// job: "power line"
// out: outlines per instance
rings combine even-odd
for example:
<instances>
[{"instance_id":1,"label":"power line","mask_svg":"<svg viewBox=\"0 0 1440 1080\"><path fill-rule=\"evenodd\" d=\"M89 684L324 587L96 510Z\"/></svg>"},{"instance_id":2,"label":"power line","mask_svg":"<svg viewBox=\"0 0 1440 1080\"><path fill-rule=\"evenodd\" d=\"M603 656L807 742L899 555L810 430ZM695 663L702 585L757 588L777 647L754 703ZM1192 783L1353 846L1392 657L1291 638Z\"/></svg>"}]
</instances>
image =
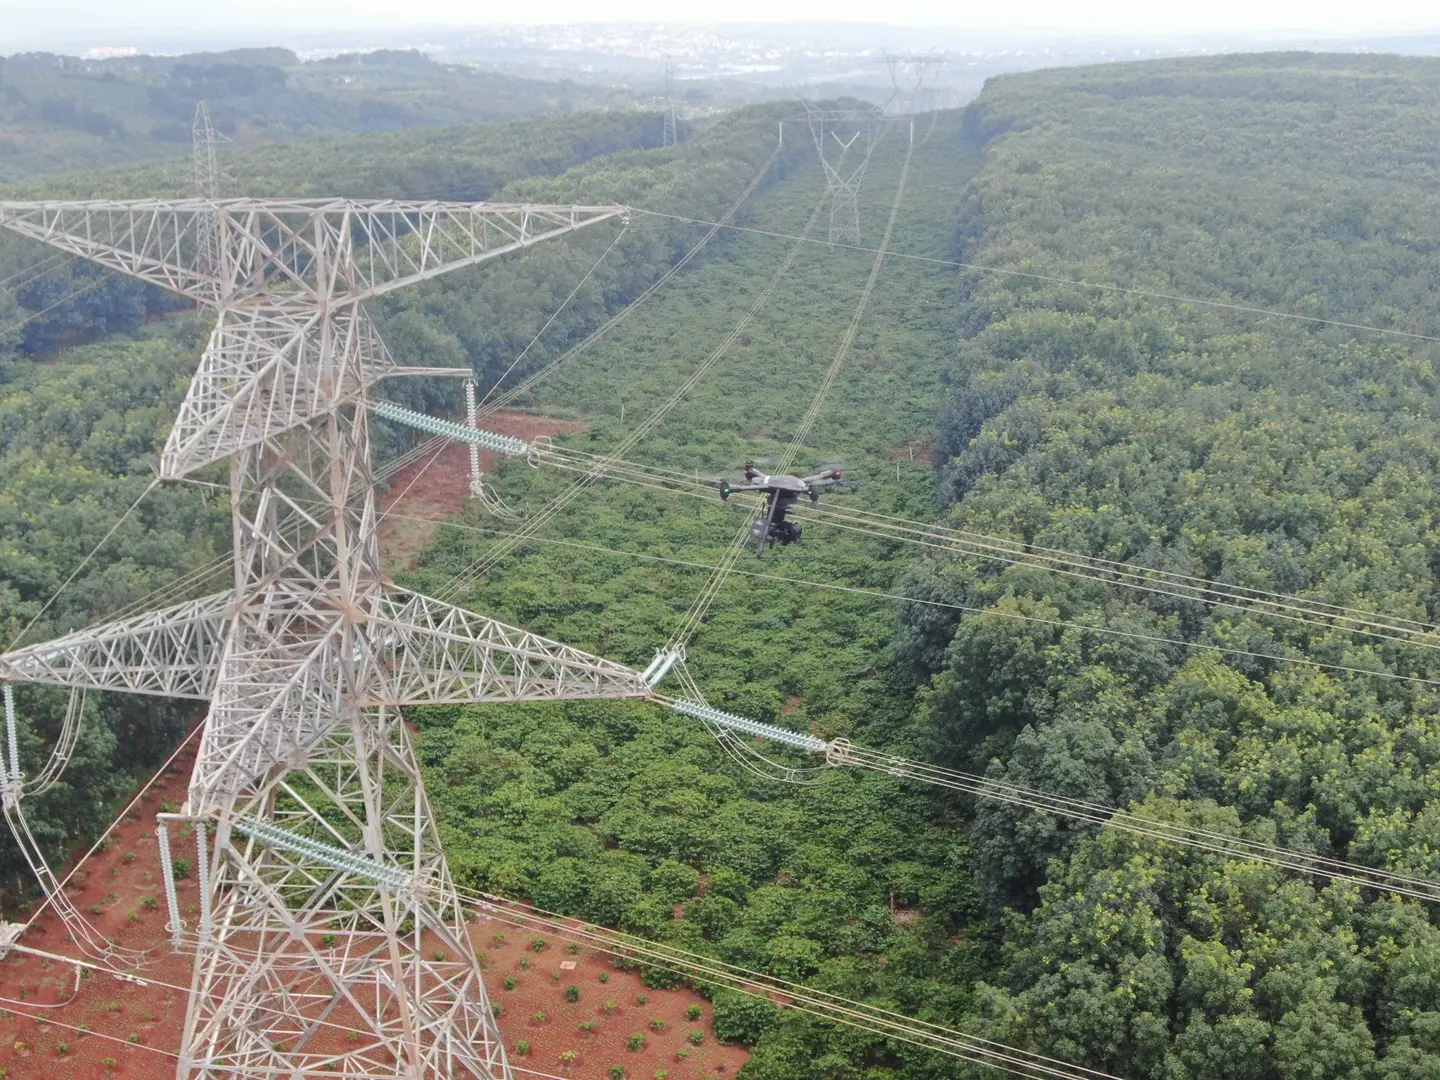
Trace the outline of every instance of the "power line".
<instances>
[{"instance_id":1,"label":"power line","mask_svg":"<svg viewBox=\"0 0 1440 1080\"><path fill-rule=\"evenodd\" d=\"M1108 571L1107 566L1126 568L1127 564L1019 544L1014 541L935 526L919 530L902 526L905 519L812 506L801 513L819 518L821 524L860 534L912 544L938 551L970 555L996 562L1033 567L1084 580L1261 615L1269 615L1318 629L1354 633L1400 645L1418 645L1432 650L1440 647L1420 623L1402 619L1383 621L1386 617L1284 595L1218 584L1191 577L1201 585L1169 588L1164 579L1185 577L1140 567L1127 571ZM672 473L620 461L607 470L606 477L653 490L696 497L709 497L683 487L699 486L690 474ZM559 468L580 470L583 466L564 461L564 454L575 452L551 448L544 459ZM1373 616L1370 620L1350 618L1346 611ZM1154 573L1160 583L1147 585L1144 575ZM1337 670L1365 671L1332 664ZM1048 557L1048 553L1066 556L1062 558ZM1097 569L1092 563L1105 564Z\"/></svg>"},{"instance_id":2,"label":"power line","mask_svg":"<svg viewBox=\"0 0 1440 1080\"><path fill-rule=\"evenodd\" d=\"M717 222L710 224L707 232L638 296L574 346L568 349L553 361L522 381L497 399L481 416L491 415L531 389L571 360L587 351L595 342L628 318L631 313L654 295L704 249L754 192L780 156L781 151L778 146L771 153L745 188Z\"/></svg>"},{"instance_id":3,"label":"power line","mask_svg":"<svg viewBox=\"0 0 1440 1080\"><path fill-rule=\"evenodd\" d=\"M1256 659L1439 687L1440 680L1400 674L1309 659L1255 651L1117 629L1071 620L1050 619L997 608L988 608L918 597L897 593L757 571L734 569L733 573L748 577L877 598L1065 629L1080 629L1103 635L1169 645L1198 651ZM695 569L714 570L717 564L635 552L598 545L529 535L535 542ZM449 520L393 515L399 519L430 523L442 527L500 537L513 535L504 531L463 524Z\"/></svg>"},{"instance_id":4,"label":"power line","mask_svg":"<svg viewBox=\"0 0 1440 1080\"><path fill-rule=\"evenodd\" d=\"M1000 275L1157 300L1176 302L1274 318L1361 331L1413 340L1440 342L1440 336L1405 331L1213 299L1074 279L902 252L891 252L894 258L996 275ZM705 220L632 206L636 213L698 225L714 224ZM786 240L797 240L795 234L724 223L723 228ZM873 253L875 248L856 244L834 243L833 247Z\"/></svg>"},{"instance_id":5,"label":"power line","mask_svg":"<svg viewBox=\"0 0 1440 1080\"><path fill-rule=\"evenodd\" d=\"M793 264L803 245L796 243L790 250L737 324L721 342L662 403L603 459L591 468L542 510L527 521L520 531L501 543L499 550L490 552L455 576L441 595L442 599L455 596L485 573L603 476L606 461L623 456L656 427L715 366L762 308ZM806 225L807 234L818 219L824 204L823 197L816 205Z\"/></svg>"},{"instance_id":6,"label":"power line","mask_svg":"<svg viewBox=\"0 0 1440 1080\"><path fill-rule=\"evenodd\" d=\"M159 480L154 478L112 525L104 535L87 554L23 628L17 632L4 651L12 651L21 638L29 631L88 564L99 550L103 547L140 504L158 484Z\"/></svg>"},{"instance_id":7,"label":"power line","mask_svg":"<svg viewBox=\"0 0 1440 1080\"><path fill-rule=\"evenodd\" d=\"M629 222L627 218L621 229L591 267L570 292L562 303L554 310L541 327L486 393L477 407L482 409L504 380L520 363L554 321L568 306L581 289L592 277L604 261L628 232Z\"/></svg>"},{"instance_id":8,"label":"power line","mask_svg":"<svg viewBox=\"0 0 1440 1080\"><path fill-rule=\"evenodd\" d=\"M118 271L110 271L99 277L93 279L83 286L61 299L40 310L32 312L27 316L0 328L0 332L8 332L22 328L79 297L79 296L100 285L117 275Z\"/></svg>"},{"instance_id":9,"label":"power line","mask_svg":"<svg viewBox=\"0 0 1440 1080\"><path fill-rule=\"evenodd\" d=\"M813 396L809 406L781 458L777 473L788 473L801 447L809 436L839 372L850 351L878 279L893 233L909 175L914 146L913 137L909 142L882 241L874 256L867 280L831 362ZM723 586L725 580L744 550L749 530L743 527L734 537L716 571L682 621L680 626L667 644L666 651L673 654L682 649L696 633ZM772 493L771 500L779 499L778 494ZM655 683L664 675L656 673ZM768 534L760 542L769 543Z\"/></svg>"}]
</instances>

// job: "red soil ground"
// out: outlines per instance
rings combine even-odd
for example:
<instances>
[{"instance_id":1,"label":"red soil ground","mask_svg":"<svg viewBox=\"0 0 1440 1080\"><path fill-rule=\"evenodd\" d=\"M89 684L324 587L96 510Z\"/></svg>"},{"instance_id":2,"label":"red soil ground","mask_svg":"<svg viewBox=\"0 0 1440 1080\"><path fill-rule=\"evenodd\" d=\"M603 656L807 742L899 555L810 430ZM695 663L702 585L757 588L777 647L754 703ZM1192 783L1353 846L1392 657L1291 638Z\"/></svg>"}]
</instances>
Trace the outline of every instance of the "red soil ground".
<instances>
[{"instance_id":1,"label":"red soil ground","mask_svg":"<svg viewBox=\"0 0 1440 1080\"><path fill-rule=\"evenodd\" d=\"M173 1075L190 974L190 957L170 952L154 824L154 813L182 803L193 759L193 748L150 787L132 812L117 824L104 851L80 862L66 892L94 927L124 949L150 950L150 963L134 971L144 983L124 981L107 972L90 972L77 979L76 965L13 951L0 968L0 1067L5 1077L56 1080L169 1080ZM732 1077L746 1061L745 1049L715 1042L709 1002L689 991L645 988L637 973L617 970L607 955L581 944L573 954L563 937L515 926L505 917L480 914L471 925L471 938L482 959L491 1000L501 1005L500 1028L518 1075L521 1069L576 1080L608 1080L610 1067L621 1064L630 1080L650 1080L663 1072L671 1080ZM84 958L53 911L46 908L21 938L21 945L75 959ZM181 911L192 919L196 885L193 876L178 883ZM193 857L189 843L172 829L172 852L176 858ZM637 1032L645 1038L643 1050L629 1050L626 1040ZM685 1018L690 1006L702 1009L698 1021ZM579 987L578 1002L565 999L570 986Z\"/></svg>"},{"instance_id":2,"label":"red soil ground","mask_svg":"<svg viewBox=\"0 0 1440 1080\"><path fill-rule=\"evenodd\" d=\"M411 568L438 528L433 522L461 511L469 498L469 449L461 444L447 443L438 455L426 455L387 478L389 490L380 498L380 510L384 513L394 507L396 516L385 516L379 525L383 565L388 569ZM538 415L503 410L485 419L482 427L526 440L583 429L581 424ZM488 475L496 466L495 455L482 450L481 469Z\"/></svg>"},{"instance_id":3,"label":"red soil ground","mask_svg":"<svg viewBox=\"0 0 1440 1080\"><path fill-rule=\"evenodd\" d=\"M190 957L171 953L155 832L155 813L182 805L195 755L192 742L112 831L103 851L73 862L67 892L76 908L120 948L149 951L149 963L135 970L139 983L100 971L85 972L70 963L13 951L0 966L0 1076L8 1080L169 1080L173 1078L190 977ZM502 917L479 915L471 925L472 940L481 958L491 999L503 1007L499 1025L518 1076L545 1075L577 1080L608 1080L612 1066L621 1065L630 1080L695 1080L733 1076L748 1057L743 1048L719 1045L712 1036L710 1004L692 991L646 989L637 973L617 970L606 955L584 944L571 954L563 938L513 926ZM422 476L423 461L396 475L382 507L394 504L408 517L435 518L458 511L468 497L468 453L451 446ZM45 908L19 940L23 946L75 959L84 957L53 910ZM574 429L562 421L505 412L491 420L494 429L524 438ZM391 534L392 556L414 558L424 543L403 529L416 523L401 521ZM193 875L177 883L181 912L193 921L197 886ZM173 857L194 862L193 838L170 829ZM644 1049L631 1051L626 1042L633 1033L644 1035ZM699 1021L685 1019L691 1005L703 1010ZM566 1001L569 986L579 987L579 1001ZM30 912L6 912L6 918L25 921ZM532 947L537 936L546 938L539 952Z\"/></svg>"}]
</instances>

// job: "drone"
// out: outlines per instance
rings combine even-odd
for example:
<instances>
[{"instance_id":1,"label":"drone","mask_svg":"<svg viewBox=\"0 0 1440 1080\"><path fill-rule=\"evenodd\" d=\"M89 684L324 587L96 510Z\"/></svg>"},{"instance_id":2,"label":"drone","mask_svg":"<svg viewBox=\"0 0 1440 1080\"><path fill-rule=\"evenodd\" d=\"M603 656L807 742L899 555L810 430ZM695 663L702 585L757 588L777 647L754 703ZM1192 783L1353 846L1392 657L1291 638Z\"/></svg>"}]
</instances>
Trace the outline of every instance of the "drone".
<instances>
[{"instance_id":1,"label":"drone","mask_svg":"<svg viewBox=\"0 0 1440 1080\"><path fill-rule=\"evenodd\" d=\"M763 492L767 498L764 513L751 524L750 534L756 545L757 557L763 556L765 549L772 543L787 545L802 540L802 523L786 519L801 494L807 494L812 503L818 503L821 489L840 483L844 478L842 470L832 468L807 476L761 474L753 461L747 461L744 468L744 483L732 484L726 479L719 479L719 494L724 501L734 492Z\"/></svg>"}]
</instances>

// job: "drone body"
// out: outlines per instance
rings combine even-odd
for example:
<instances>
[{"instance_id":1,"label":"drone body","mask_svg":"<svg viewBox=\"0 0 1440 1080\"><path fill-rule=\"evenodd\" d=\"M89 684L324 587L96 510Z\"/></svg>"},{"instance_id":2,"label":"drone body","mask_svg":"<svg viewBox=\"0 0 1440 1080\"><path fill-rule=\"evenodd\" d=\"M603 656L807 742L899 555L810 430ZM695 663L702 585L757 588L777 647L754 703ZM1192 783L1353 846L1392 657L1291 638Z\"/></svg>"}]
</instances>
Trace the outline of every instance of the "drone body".
<instances>
[{"instance_id":1,"label":"drone body","mask_svg":"<svg viewBox=\"0 0 1440 1080\"><path fill-rule=\"evenodd\" d=\"M757 472L753 462L746 462L743 483L732 485L728 480L720 479L720 496L725 501L733 492L763 492L766 499L764 512L751 525L751 538L755 541L757 557L762 556L767 546L773 543L786 545L801 540L803 526L798 522L788 520L787 514L803 493L813 502L818 502L821 489L839 483L844 477L839 469L830 469L808 476L797 476L788 474L768 475Z\"/></svg>"}]
</instances>

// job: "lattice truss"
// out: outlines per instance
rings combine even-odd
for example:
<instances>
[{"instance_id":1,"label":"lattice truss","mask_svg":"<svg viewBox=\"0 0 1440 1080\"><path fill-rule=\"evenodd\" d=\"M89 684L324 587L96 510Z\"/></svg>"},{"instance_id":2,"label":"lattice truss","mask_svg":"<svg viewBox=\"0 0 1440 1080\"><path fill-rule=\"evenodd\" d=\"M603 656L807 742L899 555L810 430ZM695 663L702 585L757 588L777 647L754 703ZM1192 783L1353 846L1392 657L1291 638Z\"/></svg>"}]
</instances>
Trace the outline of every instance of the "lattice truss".
<instances>
[{"instance_id":1,"label":"lattice truss","mask_svg":"<svg viewBox=\"0 0 1440 1080\"><path fill-rule=\"evenodd\" d=\"M184 1077L493 1077L510 1075L399 709L404 705L649 696L638 672L388 583L381 574L366 409L367 390L379 377L432 370L395 366L364 311L362 302L396 288L616 217L623 208L315 200L201 200L0 204L0 225L211 305L217 322L162 455L160 475L176 479L219 459L229 459L235 586L225 592L72 633L0 656L0 680L208 700L209 706L183 817L196 824L201 899L199 925L175 930L197 953L177 1075ZM341 1027L356 1028L360 1037L335 1038Z\"/></svg>"},{"instance_id":2,"label":"lattice truss","mask_svg":"<svg viewBox=\"0 0 1440 1080\"><path fill-rule=\"evenodd\" d=\"M842 110L824 109L808 101L804 103L807 113L806 120L826 178L830 199L829 244L859 245L861 240L858 204L859 189L882 129L883 114L877 109Z\"/></svg>"}]
</instances>

